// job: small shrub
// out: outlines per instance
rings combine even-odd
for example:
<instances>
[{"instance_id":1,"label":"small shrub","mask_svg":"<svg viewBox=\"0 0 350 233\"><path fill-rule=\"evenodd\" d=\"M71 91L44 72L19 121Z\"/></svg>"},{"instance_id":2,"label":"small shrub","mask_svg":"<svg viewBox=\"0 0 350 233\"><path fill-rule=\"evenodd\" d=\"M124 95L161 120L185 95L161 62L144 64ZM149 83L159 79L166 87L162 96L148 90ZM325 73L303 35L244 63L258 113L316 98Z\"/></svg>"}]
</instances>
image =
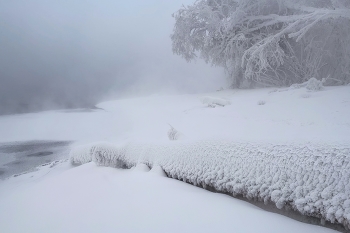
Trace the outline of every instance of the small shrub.
<instances>
[{"instance_id":1,"label":"small shrub","mask_svg":"<svg viewBox=\"0 0 350 233\"><path fill-rule=\"evenodd\" d=\"M317 78L312 77L307 81L303 83L299 84L294 84L290 86L289 90L294 89L299 89L304 87L309 91L319 91L323 89L324 88L323 84L325 81L325 79L319 80L315 79Z\"/></svg>"},{"instance_id":2,"label":"small shrub","mask_svg":"<svg viewBox=\"0 0 350 233\"><path fill-rule=\"evenodd\" d=\"M168 136L169 140L178 140L180 138L181 134L181 133L174 128L174 127L169 124L170 128L171 127L168 132Z\"/></svg>"},{"instance_id":3,"label":"small shrub","mask_svg":"<svg viewBox=\"0 0 350 233\"><path fill-rule=\"evenodd\" d=\"M258 100L258 105L265 105L267 103L265 101L261 100L259 102Z\"/></svg>"},{"instance_id":4,"label":"small shrub","mask_svg":"<svg viewBox=\"0 0 350 233\"><path fill-rule=\"evenodd\" d=\"M320 80L322 81L315 79L317 78L311 78L307 81L306 88L307 90L312 91L318 91L323 89L324 88L323 85L323 80Z\"/></svg>"}]
</instances>

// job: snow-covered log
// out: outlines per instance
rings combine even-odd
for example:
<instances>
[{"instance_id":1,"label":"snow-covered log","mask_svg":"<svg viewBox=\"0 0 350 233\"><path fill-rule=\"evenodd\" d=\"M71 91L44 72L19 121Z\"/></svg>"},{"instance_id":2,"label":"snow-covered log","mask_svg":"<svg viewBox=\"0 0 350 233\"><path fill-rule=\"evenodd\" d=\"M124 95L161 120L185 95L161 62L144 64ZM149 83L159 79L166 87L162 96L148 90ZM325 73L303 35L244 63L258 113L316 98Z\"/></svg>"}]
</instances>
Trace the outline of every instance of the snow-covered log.
<instances>
[{"instance_id":1,"label":"snow-covered log","mask_svg":"<svg viewBox=\"0 0 350 233\"><path fill-rule=\"evenodd\" d=\"M71 153L71 160L75 163L83 163L93 160L99 165L117 167L131 167L141 163L147 164L151 167L155 165L160 166L169 177L184 181L199 186L213 188L218 191L238 195L242 195L246 198L275 203L278 208L290 207L305 215L312 216L342 224L349 228L350 224L350 146L319 144L278 144L280 145L257 143L210 141L186 142L175 141L170 143L158 144L147 144L131 142L119 147L102 144L90 145L84 150L87 154L83 156L81 147L78 153Z\"/></svg>"}]
</instances>

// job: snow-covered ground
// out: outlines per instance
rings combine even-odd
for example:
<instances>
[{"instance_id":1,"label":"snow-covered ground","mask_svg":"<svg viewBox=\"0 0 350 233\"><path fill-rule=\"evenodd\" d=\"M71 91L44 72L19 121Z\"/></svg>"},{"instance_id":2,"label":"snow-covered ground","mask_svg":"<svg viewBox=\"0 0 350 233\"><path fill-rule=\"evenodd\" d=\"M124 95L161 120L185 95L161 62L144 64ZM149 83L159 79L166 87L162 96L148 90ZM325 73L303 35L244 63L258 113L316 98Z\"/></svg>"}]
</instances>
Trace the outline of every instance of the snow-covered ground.
<instances>
[{"instance_id":1,"label":"snow-covered ground","mask_svg":"<svg viewBox=\"0 0 350 233\"><path fill-rule=\"evenodd\" d=\"M51 111L39 113L0 117L0 142L38 140L75 141L75 146L89 144L101 141L119 145L130 141L149 145L169 143L168 132L171 128L169 124L182 134L178 141L171 141L176 144L208 141L237 142L254 145L306 145L340 145L346 148L350 147L350 86L343 87L329 87L317 92L309 91L304 88L292 89L229 90L199 95L175 95L171 96L157 95L146 97L105 102L97 105L104 110L82 111ZM0 181L0 225L3 232L44 232L182 232L210 232L214 231L223 232L287 232L331 232L332 230L309 225L258 209L251 205L224 195L211 193L178 181L162 177L151 172L140 172L143 168L131 170L119 170L111 168L97 167L93 162L79 167L71 167L67 161L51 168L42 167L39 171ZM217 105L207 105L212 102L228 103L224 107ZM344 152L345 160L350 156L348 152Z\"/></svg>"},{"instance_id":2,"label":"snow-covered ground","mask_svg":"<svg viewBox=\"0 0 350 233\"><path fill-rule=\"evenodd\" d=\"M288 90L278 89L241 90L235 91L230 90L200 95L175 95L171 96L157 95L142 98L126 99L101 103L97 106L105 110L81 111L55 111L0 117L0 142L6 142L32 140L66 140L91 142L100 141L116 141L129 138L154 141L167 140L167 133L170 128L168 124L182 132L187 139L218 139L275 142L346 142L350 142L349 134L350 130L350 86L342 87L328 87L321 91L315 92L308 91L304 88ZM202 97L209 96L228 100L231 104L224 107L211 108L201 102Z\"/></svg>"},{"instance_id":3,"label":"snow-covered ground","mask_svg":"<svg viewBox=\"0 0 350 233\"><path fill-rule=\"evenodd\" d=\"M159 171L149 171L148 167L140 165L132 170L121 170L96 166L93 162L71 169L67 163L57 165L53 168L45 167L33 174L28 174L9 180L0 186L0 220L1 232L8 233L18 232L37 233L42 232L73 233L82 232L87 233L108 232L177 232L259 232L278 233L282 232L291 233L299 232L318 233L335 231L322 227L301 223L283 216L264 211L250 204L222 194L212 193L179 181L167 178Z\"/></svg>"}]
</instances>

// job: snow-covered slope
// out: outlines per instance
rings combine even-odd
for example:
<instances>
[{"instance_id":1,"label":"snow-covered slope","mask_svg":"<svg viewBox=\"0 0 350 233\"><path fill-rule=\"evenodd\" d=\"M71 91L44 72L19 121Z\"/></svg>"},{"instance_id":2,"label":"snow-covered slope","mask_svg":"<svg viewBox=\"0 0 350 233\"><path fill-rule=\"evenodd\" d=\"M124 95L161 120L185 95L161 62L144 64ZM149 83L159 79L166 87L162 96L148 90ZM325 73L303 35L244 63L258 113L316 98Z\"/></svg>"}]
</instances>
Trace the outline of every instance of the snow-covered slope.
<instances>
[{"instance_id":1,"label":"snow-covered slope","mask_svg":"<svg viewBox=\"0 0 350 233\"><path fill-rule=\"evenodd\" d=\"M56 111L9 116L0 116L0 142L32 140L67 140L91 142L100 141L117 141L128 138L153 141L168 140L169 124L184 134L187 139L217 139L275 142L322 142L341 142L350 143L350 86L342 87L327 87L321 91L315 92L309 91L305 88L288 90L276 89L240 90L229 90L197 95L179 95L169 96L155 95L146 97L105 102L97 105L105 110L81 111L74 112ZM201 102L202 97L209 97L228 100L231 104L224 107L211 108Z\"/></svg>"},{"instance_id":2,"label":"snow-covered slope","mask_svg":"<svg viewBox=\"0 0 350 233\"><path fill-rule=\"evenodd\" d=\"M219 191L256 199L266 202L271 201L279 208L289 206L303 214L318 217L350 227L350 146L349 142L350 90L348 86L340 88L329 88L320 92L311 92L306 89L264 90L247 91L239 93L222 92L217 94L227 98L231 94L230 100L232 104L216 110L199 107L162 115L162 109L177 109L185 106L161 106L152 98L153 105L146 105L149 112L153 112L151 107L161 110L154 117L157 123L144 122L138 126L144 133L148 132L150 136L144 135L143 141L140 136L136 139L144 143L130 142L122 146L96 144L86 148L88 154L73 150L71 154L72 163L82 163L94 160L98 165L117 167L132 167L139 163L160 165L169 176L203 187L209 186ZM156 135L150 127L154 127L167 118L176 124L188 138L179 142L165 142L162 136L152 142L149 138ZM257 100L254 107L252 99L260 98L265 103L262 107ZM105 103L100 105L108 108L112 103ZM180 117L176 119L168 117L171 115Z\"/></svg>"},{"instance_id":3,"label":"snow-covered slope","mask_svg":"<svg viewBox=\"0 0 350 233\"><path fill-rule=\"evenodd\" d=\"M230 90L198 95L163 96L155 95L146 97L105 102L98 105L102 110L71 112L57 111L0 117L0 142L31 140L71 140L76 142L77 148L72 151L72 163L86 163L92 160L101 165L126 168L142 163L163 168L168 176L202 186L210 186L224 192L243 195L262 200L271 200L279 207L289 205L303 213L341 222L345 225L349 224L349 194L350 96L350 86L343 87L327 87L318 92L309 91L305 88L291 89ZM203 98L228 100L231 105L209 107L201 102ZM170 125L182 135L177 141L170 141L168 137ZM5 189L13 191L6 192L7 197L21 195L26 199L26 194L20 194L18 189ZM73 168L70 174L74 180L78 174L77 168ZM19 179L11 178L0 185L6 187L5 183ZM52 186L59 185L61 181L52 180ZM98 187L97 181L91 186L92 190ZM92 194L85 194L89 200ZM102 170L94 170L95 175ZM63 193L70 189L62 188ZM102 204L107 200L104 196ZM107 194L101 191L102 196ZM102 141L106 143L94 143ZM74 195L75 189L71 189ZM11 203L15 203L15 197Z\"/></svg>"},{"instance_id":4,"label":"snow-covered slope","mask_svg":"<svg viewBox=\"0 0 350 233\"><path fill-rule=\"evenodd\" d=\"M113 233L117 232L136 233L146 232L157 233L201 232L206 233L218 232L223 233L241 232L252 233L293 233L297 232L320 233L335 233L336 231L318 226L298 222L283 216L264 211L248 203L234 199L222 194L212 193L176 180L163 177L159 172L153 169L151 171L145 166L139 166L131 170L126 170L98 167L93 162L72 169L64 162L52 168L44 167L36 173L28 174L12 179L4 181L0 186L0 233L100 233Z\"/></svg>"},{"instance_id":5,"label":"snow-covered slope","mask_svg":"<svg viewBox=\"0 0 350 233\"><path fill-rule=\"evenodd\" d=\"M131 126L127 131L129 138L158 141L167 139L166 133L169 129L169 124L184 134L187 139L203 139L244 140L254 142L302 142L325 142L329 143L350 142L350 86L343 87L328 87L321 91L315 92L309 91L305 88L285 90L284 89L230 90L200 95L164 96L155 95L145 98L129 99L102 103L98 106L116 115L115 123L119 123L119 117L128 119ZM211 108L201 102L201 98L209 96L227 100L232 104L223 107ZM266 104L260 105L261 100Z\"/></svg>"}]
</instances>

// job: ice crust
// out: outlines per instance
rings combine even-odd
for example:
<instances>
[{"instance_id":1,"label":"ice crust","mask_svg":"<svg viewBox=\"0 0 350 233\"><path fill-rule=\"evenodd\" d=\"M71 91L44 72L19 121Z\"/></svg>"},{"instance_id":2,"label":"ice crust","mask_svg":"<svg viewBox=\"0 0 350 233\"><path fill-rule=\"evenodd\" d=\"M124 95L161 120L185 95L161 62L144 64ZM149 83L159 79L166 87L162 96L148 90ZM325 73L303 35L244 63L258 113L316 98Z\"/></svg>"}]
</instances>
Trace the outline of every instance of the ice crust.
<instances>
[{"instance_id":1,"label":"ice crust","mask_svg":"<svg viewBox=\"0 0 350 233\"><path fill-rule=\"evenodd\" d=\"M79 147L71 151L70 157L72 164L81 164L93 161L98 165L103 166L129 168L141 163L150 167L157 166L161 167L167 176L206 188L213 188L218 191L238 195L242 195L247 198L268 202L272 202L279 208L290 207L305 215L312 216L327 220L333 223L337 222L349 228L350 224L350 147L346 145L308 144L277 144L215 141L174 141L167 143L152 143L130 142L117 146L105 143L98 143Z\"/></svg>"}]
</instances>

